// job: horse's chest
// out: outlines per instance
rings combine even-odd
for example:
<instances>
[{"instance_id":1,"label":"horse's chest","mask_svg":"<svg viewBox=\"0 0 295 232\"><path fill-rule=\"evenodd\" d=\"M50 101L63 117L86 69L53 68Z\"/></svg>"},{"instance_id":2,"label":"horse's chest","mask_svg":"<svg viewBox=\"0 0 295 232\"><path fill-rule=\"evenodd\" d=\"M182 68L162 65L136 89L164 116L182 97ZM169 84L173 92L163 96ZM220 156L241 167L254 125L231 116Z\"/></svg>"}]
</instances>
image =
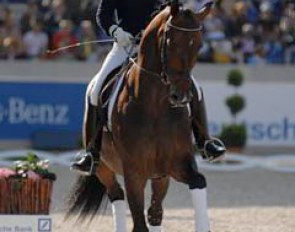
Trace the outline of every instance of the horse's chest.
<instances>
[{"instance_id":1,"label":"horse's chest","mask_svg":"<svg viewBox=\"0 0 295 232\"><path fill-rule=\"evenodd\" d=\"M148 147L149 150L154 153L160 150L163 151L165 150L171 152L171 148L178 149L179 147L188 146L191 140L191 122L186 109L184 108L172 108L161 113L161 111L153 114L146 113L145 110L135 105L129 105L125 114L121 114L118 118L118 125L120 125L117 132L128 148L132 145L132 147Z\"/></svg>"}]
</instances>

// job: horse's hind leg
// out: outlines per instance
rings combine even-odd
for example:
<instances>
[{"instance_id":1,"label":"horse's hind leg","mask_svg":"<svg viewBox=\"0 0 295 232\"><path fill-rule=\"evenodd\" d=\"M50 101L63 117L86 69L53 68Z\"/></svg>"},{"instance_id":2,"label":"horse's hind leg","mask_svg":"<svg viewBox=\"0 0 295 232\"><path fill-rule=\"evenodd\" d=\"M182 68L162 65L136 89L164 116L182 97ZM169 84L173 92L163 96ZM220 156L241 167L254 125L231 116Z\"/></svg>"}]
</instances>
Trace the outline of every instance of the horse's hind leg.
<instances>
[{"instance_id":1,"label":"horse's hind leg","mask_svg":"<svg viewBox=\"0 0 295 232\"><path fill-rule=\"evenodd\" d=\"M207 184L204 175L198 172L197 166L195 161L192 156L191 159L184 161L179 161L178 165L170 176L174 177L178 181L187 184L189 187L191 195L195 213L195 231L200 232L210 232L210 226L208 214L207 209Z\"/></svg>"},{"instance_id":2,"label":"horse's hind leg","mask_svg":"<svg viewBox=\"0 0 295 232\"><path fill-rule=\"evenodd\" d=\"M149 228L149 232L160 232L161 230L161 226L163 215L163 211L162 202L164 199L166 195L169 185L169 177L162 177L164 178L160 178L152 179L151 182L152 192L151 205L149 209L148 210L148 221L150 226Z\"/></svg>"},{"instance_id":3,"label":"horse's hind leg","mask_svg":"<svg viewBox=\"0 0 295 232\"><path fill-rule=\"evenodd\" d=\"M110 201L111 201L112 205L113 218L115 227L115 232L125 232L127 231L126 226L126 203L124 199L124 192L117 180L113 171L109 169L109 167L102 162L101 160L97 168L97 174L100 180L106 187L108 196Z\"/></svg>"}]
</instances>

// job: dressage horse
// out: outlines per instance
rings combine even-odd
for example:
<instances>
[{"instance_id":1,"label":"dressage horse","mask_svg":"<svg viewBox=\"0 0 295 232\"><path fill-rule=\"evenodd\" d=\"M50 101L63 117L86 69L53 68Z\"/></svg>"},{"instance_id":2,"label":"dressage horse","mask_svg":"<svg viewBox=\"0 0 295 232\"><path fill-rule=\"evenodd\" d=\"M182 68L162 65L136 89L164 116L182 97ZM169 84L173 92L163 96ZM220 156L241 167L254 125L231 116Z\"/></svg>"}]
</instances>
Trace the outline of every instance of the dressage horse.
<instances>
[{"instance_id":1,"label":"dressage horse","mask_svg":"<svg viewBox=\"0 0 295 232\"><path fill-rule=\"evenodd\" d=\"M106 195L112 203L124 199L124 192L116 178L116 174L123 175L127 197L134 225L133 232L160 231L163 213L162 202L167 192L170 177L187 185L190 190L195 211L195 230L199 232L209 232L209 222L207 213L206 192L206 181L204 176L199 172L195 163L191 133L191 119L188 104L192 100L193 90L191 75L191 71L196 62L197 55L202 39L202 21L210 10L209 6L198 13L183 9L177 3L165 8L156 15L144 31L139 47L138 57L133 62L122 78L123 82L111 114L112 132L104 132L102 139L102 145L99 162L96 171L96 176L81 177L74 192L69 213L71 214L80 213L80 217L83 221L89 215L93 217L99 209ZM152 197L148 215L149 230L146 222L144 212L144 190L148 180L151 180ZM116 231L126 231L125 225L123 221L123 226L117 226Z\"/></svg>"}]
</instances>

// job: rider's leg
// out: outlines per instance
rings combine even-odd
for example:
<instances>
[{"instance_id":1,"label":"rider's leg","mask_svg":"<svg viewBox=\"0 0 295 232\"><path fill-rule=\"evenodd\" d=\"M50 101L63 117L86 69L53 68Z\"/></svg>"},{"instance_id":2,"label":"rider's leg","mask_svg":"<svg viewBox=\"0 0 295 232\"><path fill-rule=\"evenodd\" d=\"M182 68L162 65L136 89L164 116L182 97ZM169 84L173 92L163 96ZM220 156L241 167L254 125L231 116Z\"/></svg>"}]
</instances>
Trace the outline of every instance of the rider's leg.
<instances>
[{"instance_id":1,"label":"rider's leg","mask_svg":"<svg viewBox=\"0 0 295 232\"><path fill-rule=\"evenodd\" d=\"M191 103L192 117L193 115L192 125L194 137L196 141L197 145L200 150L202 157L211 160L216 160L222 156L225 153L226 149L222 142L214 138L210 138L208 127L206 110L202 88L201 88L193 77L192 78L194 85L194 90L193 99Z\"/></svg>"},{"instance_id":2,"label":"rider's leg","mask_svg":"<svg viewBox=\"0 0 295 232\"><path fill-rule=\"evenodd\" d=\"M72 164L71 168L80 172L83 174L89 175L93 173L95 169L94 160L99 158L99 154L101 145L101 141L103 125L103 119L102 110L99 103L99 97L102 86L105 80L110 73L115 69L120 66L125 62L128 57L128 55L125 49L121 47L115 42L111 50L108 54L99 72L97 73L88 86L86 94L86 99L84 119L83 126L83 142L86 152L82 152L79 156L77 161Z\"/></svg>"}]
</instances>

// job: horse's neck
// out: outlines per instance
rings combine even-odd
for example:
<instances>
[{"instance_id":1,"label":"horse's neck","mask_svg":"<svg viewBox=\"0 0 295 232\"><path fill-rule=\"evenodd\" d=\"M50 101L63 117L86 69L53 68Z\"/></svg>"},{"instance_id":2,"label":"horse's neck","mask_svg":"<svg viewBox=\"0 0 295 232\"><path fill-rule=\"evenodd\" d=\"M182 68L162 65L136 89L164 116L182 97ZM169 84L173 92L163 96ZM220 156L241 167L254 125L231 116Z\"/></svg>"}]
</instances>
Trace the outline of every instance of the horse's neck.
<instances>
[{"instance_id":1,"label":"horse's neck","mask_svg":"<svg viewBox=\"0 0 295 232\"><path fill-rule=\"evenodd\" d=\"M129 78L129 84L133 85L132 89L134 89L134 96L141 104L145 106L144 110L150 111L149 107L153 109L161 108L165 108L169 105L167 97L168 95L168 88L161 81L160 76L162 68L161 65L161 58L158 34L159 33L159 29L168 18L169 12L166 10L159 15L155 17L151 24L147 27L143 35L139 48L137 64L132 66Z\"/></svg>"},{"instance_id":2,"label":"horse's neck","mask_svg":"<svg viewBox=\"0 0 295 232\"><path fill-rule=\"evenodd\" d=\"M144 55L139 54L138 65L139 66L135 67L136 70L135 79L138 80L134 82L135 92L139 101L145 106L145 110L149 110L149 107L153 108L152 110L165 107L168 105L167 97L168 95L168 89L161 80L160 73L161 75L161 69L160 54L156 51L151 49Z\"/></svg>"}]
</instances>

